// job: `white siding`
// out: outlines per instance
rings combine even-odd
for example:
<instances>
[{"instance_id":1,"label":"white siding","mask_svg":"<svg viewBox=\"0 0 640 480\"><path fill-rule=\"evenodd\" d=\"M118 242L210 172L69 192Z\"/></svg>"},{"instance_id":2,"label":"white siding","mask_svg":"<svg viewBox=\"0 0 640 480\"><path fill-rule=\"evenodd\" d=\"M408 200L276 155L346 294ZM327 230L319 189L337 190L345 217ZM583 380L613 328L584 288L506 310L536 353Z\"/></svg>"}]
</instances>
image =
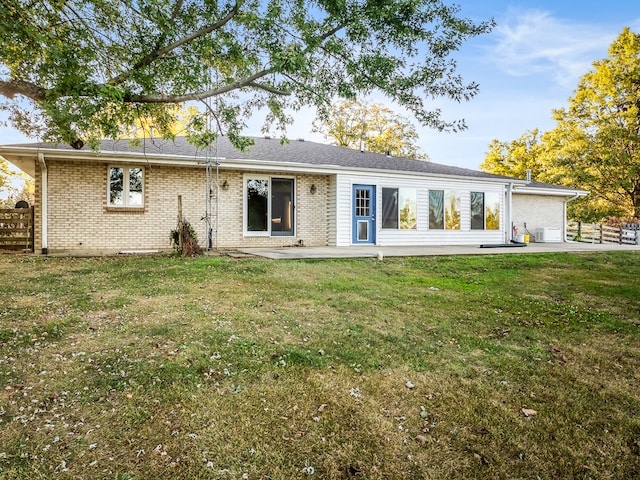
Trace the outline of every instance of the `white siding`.
<instances>
[{"instance_id":1,"label":"white siding","mask_svg":"<svg viewBox=\"0 0 640 480\"><path fill-rule=\"evenodd\" d=\"M471 245L487 243L502 243L504 239L505 220L504 185L488 182L420 177L410 178L402 176L368 176L338 175L336 181L337 204L336 209L337 246L346 246L351 244L352 184L376 185L376 211L378 212L376 224L376 244L381 246L442 245ZM416 189L417 211L417 230L381 229L382 188L401 188L404 187ZM460 193L461 223L461 230L430 230L428 214L428 190L454 190ZM499 192L501 201L500 210L500 229L491 231L470 229L470 193L472 192Z\"/></svg>"},{"instance_id":2,"label":"white siding","mask_svg":"<svg viewBox=\"0 0 640 480\"><path fill-rule=\"evenodd\" d=\"M336 178L336 246L347 246L351 245L351 226L352 184L367 184L367 180L363 181L361 178L355 179L339 174Z\"/></svg>"},{"instance_id":3,"label":"white siding","mask_svg":"<svg viewBox=\"0 0 640 480\"><path fill-rule=\"evenodd\" d=\"M328 246L336 246L337 242L337 192L337 177L334 175L329 177L327 197L327 214L328 236Z\"/></svg>"}]
</instances>

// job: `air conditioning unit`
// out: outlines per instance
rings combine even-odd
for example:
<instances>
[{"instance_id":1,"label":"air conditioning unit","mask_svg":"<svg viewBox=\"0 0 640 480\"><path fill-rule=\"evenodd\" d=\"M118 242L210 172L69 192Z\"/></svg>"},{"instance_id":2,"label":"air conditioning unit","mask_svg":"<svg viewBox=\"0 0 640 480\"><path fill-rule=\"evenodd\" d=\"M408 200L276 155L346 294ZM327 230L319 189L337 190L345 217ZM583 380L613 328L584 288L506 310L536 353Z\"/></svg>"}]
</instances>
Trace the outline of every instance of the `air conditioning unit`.
<instances>
[{"instance_id":1,"label":"air conditioning unit","mask_svg":"<svg viewBox=\"0 0 640 480\"><path fill-rule=\"evenodd\" d=\"M555 227L546 227L542 228L537 228L535 231L535 236L536 242L545 243L555 243L562 242L562 229Z\"/></svg>"}]
</instances>

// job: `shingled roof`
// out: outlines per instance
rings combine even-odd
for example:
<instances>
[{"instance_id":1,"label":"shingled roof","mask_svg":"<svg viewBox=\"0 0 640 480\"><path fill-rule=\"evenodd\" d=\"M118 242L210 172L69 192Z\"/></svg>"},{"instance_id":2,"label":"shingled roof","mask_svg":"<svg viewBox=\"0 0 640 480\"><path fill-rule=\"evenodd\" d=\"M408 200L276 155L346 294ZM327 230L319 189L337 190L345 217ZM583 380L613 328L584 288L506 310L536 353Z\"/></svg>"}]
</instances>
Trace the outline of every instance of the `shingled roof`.
<instances>
[{"instance_id":1,"label":"shingled roof","mask_svg":"<svg viewBox=\"0 0 640 480\"><path fill-rule=\"evenodd\" d=\"M221 163L251 161L263 163L286 164L316 167L327 169L334 168L342 170L381 171L426 175L458 177L489 180L515 183L518 188L531 193L537 190L548 192L554 191L560 194L572 195L576 193L587 194L588 192L561 186L537 182L526 183L520 179L426 161L390 156L301 140L292 140L288 143L282 143L279 139L264 137L251 137L254 143L246 151L242 152L235 148L225 136L218 138L217 149L214 153ZM102 140L99 153L106 155L110 153L138 155L147 157L154 156L178 159L204 161L207 157L208 151L194 147L185 137L177 137L174 141L157 138L144 140L141 145L131 146L131 139L114 140ZM83 154L92 153L86 145L78 151L66 144L36 143L0 146L0 154L15 147L23 151L59 150Z\"/></svg>"},{"instance_id":2,"label":"shingled roof","mask_svg":"<svg viewBox=\"0 0 640 480\"><path fill-rule=\"evenodd\" d=\"M220 137L217 146L217 157L222 160L251 160L263 162L288 163L322 167L337 167L349 169L414 173L498 180L514 180L507 177L474 170L425 161L390 156L301 140L294 140L283 144L279 139L262 137L251 137L255 144L242 153L230 143L227 137ZM100 149L101 154L116 153L126 153L153 156L169 156L204 160L208 154L205 150L196 148L183 137L177 137L174 141L159 139L146 139L141 146L132 146L129 138L117 141L105 140L101 142ZM59 150L73 152L91 152L86 146L79 150L75 150L66 144L31 143L5 146L39 150Z\"/></svg>"}]
</instances>

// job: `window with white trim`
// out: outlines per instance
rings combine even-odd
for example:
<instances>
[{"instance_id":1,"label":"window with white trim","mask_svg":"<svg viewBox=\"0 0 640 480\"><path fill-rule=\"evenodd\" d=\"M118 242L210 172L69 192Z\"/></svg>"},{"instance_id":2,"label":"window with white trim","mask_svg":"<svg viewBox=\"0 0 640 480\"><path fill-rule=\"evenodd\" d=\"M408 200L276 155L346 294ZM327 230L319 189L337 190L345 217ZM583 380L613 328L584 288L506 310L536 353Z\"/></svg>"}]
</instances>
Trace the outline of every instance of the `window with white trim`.
<instances>
[{"instance_id":1,"label":"window with white trim","mask_svg":"<svg viewBox=\"0 0 640 480\"><path fill-rule=\"evenodd\" d=\"M416 189L410 188L382 188L382 229L389 229L413 230L417 229L417 210Z\"/></svg>"},{"instance_id":2,"label":"window with white trim","mask_svg":"<svg viewBox=\"0 0 640 480\"><path fill-rule=\"evenodd\" d=\"M294 236L294 178L283 178L264 176L252 175L245 176L244 183L244 230L246 236Z\"/></svg>"},{"instance_id":3,"label":"window with white trim","mask_svg":"<svg viewBox=\"0 0 640 480\"><path fill-rule=\"evenodd\" d=\"M450 190L429 190L429 228L433 230L443 229L450 230L461 230L460 194L458 191Z\"/></svg>"},{"instance_id":4,"label":"window with white trim","mask_svg":"<svg viewBox=\"0 0 640 480\"><path fill-rule=\"evenodd\" d=\"M109 167L108 202L108 207L137 208L142 208L144 205L144 170L140 167L129 167L113 166Z\"/></svg>"},{"instance_id":5,"label":"window with white trim","mask_svg":"<svg viewBox=\"0 0 640 480\"><path fill-rule=\"evenodd\" d=\"M498 192L471 192L470 196L471 218L471 230L499 230L500 226L500 196Z\"/></svg>"}]
</instances>

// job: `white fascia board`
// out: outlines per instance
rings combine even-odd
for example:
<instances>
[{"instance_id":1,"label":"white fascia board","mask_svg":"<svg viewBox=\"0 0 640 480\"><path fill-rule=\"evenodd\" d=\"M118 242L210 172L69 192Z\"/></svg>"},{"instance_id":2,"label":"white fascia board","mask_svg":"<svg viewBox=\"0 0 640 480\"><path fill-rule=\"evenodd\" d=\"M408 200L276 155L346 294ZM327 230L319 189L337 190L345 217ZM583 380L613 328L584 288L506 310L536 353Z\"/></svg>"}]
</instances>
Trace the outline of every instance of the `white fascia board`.
<instances>
[{"instance_id":1,"label":"white fascia board","mask_svg":"<svg viewBox=\"0 0 640 480\"><path fill-rule=\"evenodd\" d=\"M507 185L515 181L510 179L456 175L421 172L415 172L391 170L383 170L356 169L344 167L336 167L331 171L335 174L343 174L347 175L360 174L365 175L370 178L392 179L400 179L410 177L415 178L451 180L478 183L489 183L503 185ZM516 180L516 183L520 181Z\"/></svg>"},{"instance_id":2,"label":"white fascia board","mask_svg":"<svg viewBox=\"0 0 640 480\"><path fill-rule=\"evenodd\" d=\"M582 196L586 196L591 192L577 189L565 189L543 188L529 188L517 186L513 192L514 194L533 195L558 196L565 197Z\"/></svg>"},{"instance_id":3,"label":"white fascia board","mask_svg":"<svg viewBox=\"0 0 640 480\"><path fill-rule=\"evenodd\" d=\"M124 152L101 151L101 152L67 150L43 148L4 146L0 146L0 153L6 156L26 156L30 155L35 158L38 153L42 153L49 159L96 161L115 161L127 163L142 163L165 164L191 166L197 166L205 161L205 157L192 157L172 155L165 155Z\"/></svg>"},{"instance_id":4,"label":"white fascia board","mask_svg":"<svg viewBox=\"0 0 640 480\"><path fill-rule=\"evenodd\" d=\"M242 170L279 171L333 175L339 174L350 175L367 175L368 177L389 178L404 178L408 177L431 178L438 178L483 183L495 183L503 185L510 183L519 184L525 184L524 180L465 176L463 175L452 175L422 172L416 172L396 170L383 170L363 168L356 168L334 165L313 165L300 163L286 162L272 162L256 160L238 159L221 160L219 163L220 168L240 169Z\"/></svg>"}]
</instances>

